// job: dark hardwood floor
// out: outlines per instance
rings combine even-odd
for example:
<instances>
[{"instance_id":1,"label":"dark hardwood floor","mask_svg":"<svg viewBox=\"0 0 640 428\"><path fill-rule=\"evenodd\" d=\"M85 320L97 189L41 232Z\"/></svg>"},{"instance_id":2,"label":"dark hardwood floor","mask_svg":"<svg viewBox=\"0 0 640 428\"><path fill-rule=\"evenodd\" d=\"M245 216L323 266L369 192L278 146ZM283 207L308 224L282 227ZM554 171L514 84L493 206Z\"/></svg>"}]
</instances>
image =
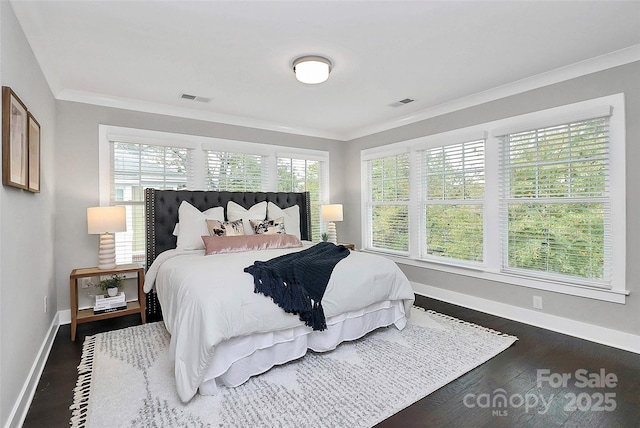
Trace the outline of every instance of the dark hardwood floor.
<instances>
[{"instance_id":1,"label":"dark hardwood floor","mask_svg":"<svg viewBox=\"0 0 640 428\"><path fill-rule=\"evenodd\" d=\"M506 351L379 424L379 427L599 427L640 427L640 355L601 345L423 297L417 296L416 305L519 337L518 341ZM130 316L79 325L76 342L70 342L70 325L61 326L58 332L25 422L23 427L68 427L71 414L72 393L77 377L76 367L79 363L84 337L104 331L140 324L139 316ZM602 369L609 375L609 384L605 385L603 380L596 385ZM548 370L548 374L538 387L538 370ZM553 383L565 373L572 377L565 382ZM612 386L611 375L617 376L616 386ZM501 406L500 397L506 399L506 406Z\"/></svg>"}]
</instances>

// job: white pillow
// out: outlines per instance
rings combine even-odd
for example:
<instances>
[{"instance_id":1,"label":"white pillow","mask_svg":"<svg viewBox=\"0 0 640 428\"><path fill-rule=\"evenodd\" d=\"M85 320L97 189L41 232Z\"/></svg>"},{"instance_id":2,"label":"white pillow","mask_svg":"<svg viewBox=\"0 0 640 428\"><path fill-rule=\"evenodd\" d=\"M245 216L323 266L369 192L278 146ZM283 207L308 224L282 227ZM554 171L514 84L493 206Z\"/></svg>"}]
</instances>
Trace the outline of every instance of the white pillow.
<instances>
[{"instance_id":1,"label":"white pillow","mask_svg":"<svg viewBox=\"0 0 640 428\"><path fill-rule=\"evenodd\" d=\"M275 220L284 216L284 226L287 234L295 235L299 239L301 239L300 224L300 215L299 206L295 205L285 209L279 207L270 201L267 208L267 220Z\"/></svg>"},{"instance_id":2,"label":"white pillow","mask_svg":"<svg viewBox=\"0 0 640 428\"><path fill-rule=\"evenodd\" d=\"M219 209L224 207L215 207L207 210L203 212L205 215L213 215L218 216L219 212ZM172 233L172 235L177 237L179 234L179 222L177 222L174 227L174 229Z\"/></svg>"},{"instance_id":3,"label":"white pillow","mask_svg":"<svg viewBox=\"0 0 640 428\"><path fill-rule=\"evenodd\" d=\"M250 223L250 220L266 220L267 202L265 201L261 202L254 205L247 210L240 205L230 200L227 205L227 218L229 221L233 221L242 219L244 228L245 234L249 235L256 234Z\"/></svg>"},{"instance_id":4,"label":"white pillow","mask_svg":"<svg viewBox=\"0 0 640 428\"><path fill-rule=\"evenodd\" d=\"M224 207L215 207L202 212L186 201L182 201L178 211L179 223L177 242L177 249L185 250L198 249L204 249L204 243L201 237L209 234L206 223L206 219L210 219L224 221Z\"/></svg>"}]
</instances>

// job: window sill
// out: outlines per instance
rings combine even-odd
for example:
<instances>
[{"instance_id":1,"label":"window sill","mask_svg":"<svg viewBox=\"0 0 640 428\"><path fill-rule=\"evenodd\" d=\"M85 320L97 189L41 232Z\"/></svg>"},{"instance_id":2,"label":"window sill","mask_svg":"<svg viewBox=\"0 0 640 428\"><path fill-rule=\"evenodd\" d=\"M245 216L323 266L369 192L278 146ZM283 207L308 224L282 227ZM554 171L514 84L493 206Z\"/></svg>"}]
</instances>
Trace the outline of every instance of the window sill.
<instances>
[{"instance_id":1,"label":"window sill","mask_svg":"<svg viewBox=\"0 0 640 428\"><path fill-rule=\"evenodd\" d=\"M621 304L625 304L626 296L629 295L629 291L610 290L600 289L584 286L551 281L542 279L535 279L511 274L486 271L480 267L470 266L460 266L449 264L414 259L406 257L368 250L361 251L381 255L390 259L399 264L435 270L482 279L531 288L598 300Z\"/></svg>"}]
</instances>

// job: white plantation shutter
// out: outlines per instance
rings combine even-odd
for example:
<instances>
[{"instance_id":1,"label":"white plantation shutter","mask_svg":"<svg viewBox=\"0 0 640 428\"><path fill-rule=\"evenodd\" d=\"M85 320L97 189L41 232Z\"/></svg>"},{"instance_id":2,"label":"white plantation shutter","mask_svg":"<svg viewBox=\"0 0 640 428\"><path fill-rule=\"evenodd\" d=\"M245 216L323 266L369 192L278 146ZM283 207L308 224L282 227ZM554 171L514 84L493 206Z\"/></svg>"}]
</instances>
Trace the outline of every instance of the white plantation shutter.
<instances>
[{"instance_id":1,"label":"white plantation shutter","mask_svg":"<svg viewBox=\"0 0 640 428\"><path fill-rule=\"evenodd\" d=\"M301 149L292 150L286 147L268 145L153 132L100 125L100 177L106 185L101 185L101 203L126 207L127 231L116 235L116 263L145 263L145 235L144 188L154 188L163 190L200 189L227 191L266 192L286 188L290 191L310 191L314 236L318 239L321 232L319 213L321 204L327 202L329 153L325 151Z\"/></svg>"},{"instance_id":2,"label":"white plantation shutter","mask_svg":"<svg viewBox=\"0 0 640 428\"><path fill-rule=\"evenodd\" d=\"M365 249L401 255L403 263L512 284L623 304L628 293L626 275L626 211L626 122L624 94L617 94L493 121L362 150L361 157L363 245ZM408 164L410 185L397 186L404 180L398 166ZM411 187L410 196L407 200L395 189Z\"/></svg>"},{"instance_id":3,"label":"white plantation shutter","mask_svg":"<svg viewBox=\"0 0 640 428\"><path fill-rule=\"evenodd\" d=\"M301 192L308 191L310 195L311 223L312 223L312 240L316 242L320 241L323 229L321 221L321 205L328 202L326 195L326 178L327 174L326 167L326 161L287 157L277 157L277 192Z\"/></svg>"},{"instance_id":4,"label":"white plantation shutter","mask_svg":"<svg viewBox=\"0 0 640 428\"><path fill-rule=\"evenodd\" d=\"M127 232L116 233L116 263L121 264L136 262L143 263L145 259L145 237L144 188L169 189L187 189L190 185L193 170L191 150L186 148L113 141L110 146L112 160L110 174L111 188L110 205L125 206L127 218Z\"/></svg>"},{"instance_id":5,"label":"white plantation shutter","mask_svg":"<svg viewBox=\"0 0 640 428\"><path fill-rule=\"evenodd\" d=\"M266 187L268 166L267 157L262 155L241 153L234 153L226 151L219 151L205 150L206 173L206 186L207 190L223 191L268 191Z\"/></svg>"},{"instance_id":6,"label":"white plantation shutter","mask_svg":"<svg viewBox=\"0 0 640 428\"><path fill-rule=\"evenodd\" d=\"M420 188L421 226L421 258L443 258L474 262L482 262L484 249L483 226L484 218L484 191L485 179L484 170L485 140L474 141L431 148L417 152Z\"/></svg>"},{"instance_id":7,"label":"white plantation shutter","mask_svg":"<svg viewBox=\"0 0 640 428\"><path fill-rule=\"evenodd\" d=\"M409 153L401 153L400 154L371 159L365 161L368 186L367 184L366 219L365 248L369 249L408 254L409 250L409 202L410 198L409 177Z\"/></svg>"},{"instance_id":8,"label":"white plantation shutter","mask_svg":"<svg viewBox=\"0 0 640 428\"><path fill-rule=\"evenodd\" d=\"M611 286L611 201L609 185L610 170L609 117L605 116L553 126L512 133L501 136L501 228L503 247L502 271L583 283L590 285Z\"/></svg>"}]
</instances>

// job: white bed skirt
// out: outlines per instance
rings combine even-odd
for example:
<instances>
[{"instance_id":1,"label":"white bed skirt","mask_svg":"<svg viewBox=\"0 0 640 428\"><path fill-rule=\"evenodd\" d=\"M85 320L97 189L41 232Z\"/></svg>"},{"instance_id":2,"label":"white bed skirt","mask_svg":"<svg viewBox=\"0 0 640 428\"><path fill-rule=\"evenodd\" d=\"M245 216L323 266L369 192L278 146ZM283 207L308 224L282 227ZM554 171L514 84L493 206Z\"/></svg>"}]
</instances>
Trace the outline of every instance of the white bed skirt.
<instances>
[{"instance_id":1,"label":"white bed skirt","mask_svg":"<svg viewBox=\"0 0 640 428\"><path fill-rule=\"evenodd\" d=\"M199 393L203 395L216 395L222 387L235 387L245 382L251 377L267 371L274 366L303 357L309 348L317 353L333 350L342 342L357 339L378 328L394 325L401 330L406 326L406 316L403 300L378 302L365 308L328 318L326 331L313 331L305 326L299 326L292 329L233 338L217 345L212 360L199 387Z\"/></svg>"}]
</instances>

